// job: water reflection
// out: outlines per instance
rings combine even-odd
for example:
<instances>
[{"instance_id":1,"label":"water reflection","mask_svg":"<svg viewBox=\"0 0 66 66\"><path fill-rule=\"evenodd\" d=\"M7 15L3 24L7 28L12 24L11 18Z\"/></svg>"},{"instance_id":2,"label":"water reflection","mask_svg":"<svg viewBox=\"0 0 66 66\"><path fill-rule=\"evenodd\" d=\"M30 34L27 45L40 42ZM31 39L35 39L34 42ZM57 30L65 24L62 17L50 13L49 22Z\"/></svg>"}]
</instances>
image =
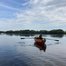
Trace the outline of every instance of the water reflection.
<instances>
[{"instance_id":1,"label":"water reflection","mask_svg":"<svg viewBox=\"0 0 66 66\"><path fill-rule=\"evenodd\" d=\"M5 35L14 36L12 35L19 36L25 36L29 37L30 36L34 36L36 34L18 34L8 33Z\"/></svg>"},{"instance_id":2,"label":"water reflection","mask_svg":"<svg viewBox=\"0 0 66 66\"><path fill-rule=\"evenodd\" d=\"M26 36L26 37L38 35L40 34L18 34L8 33L5 35L14 36L12 35L19 36ZM61 38L65 35L63 34L41 34L45 37L46 37L50 35L52 37L57 37ZM0 33L0 35L2 34L4 33Z\"/></svg>"},{"instance_id":3,"label":"water reflection","mask_svg":"<svg viewBox=\"0 0 66 66\"><path fill-rule=\"evenodd\" d=\"M58 38L60 41L47 40L46 43L47 47L45 46L41 47L43 46L36 45L34 44L34 40L32 39L22 39L21 41L20 37L14 36L2 35L0 35L0 66L66 66L66 50L65 52L66 48L66 36L64 36L64 37L60 39L61 38ZM47 36L47 37L52 39L52 37ZM47 51L48 52L44 53L46 50L47 48ZM25 37L23 36L22 36L21 37ZM43 52L40 51L45 51ZM31 37L33 37L32 35ZM28 36L27 38L29 38Z\"/></svg>"},{"instance_id":4,"label":"water reflection","mask_svg":"<svg viewBox=\"0 0 66 66\"><path fill-rule=\"evenodd\" d=\"M43 46L39 46L39 45L34 43L34 46L38 48L40 49L38 50L43 50L45 52L47 47L46 44Z\"/></svg>"},{"instance_id":5,"label":"water reflection","mask_svg":"<svg viewBox=\"0 0 66 66\"><path fill-rule=\"evenodd\" d=\"M58 41L56 41L55 44L60 44L60 42Z\"/></svg>"},{"instance_id":6,"label":"water reflection","mask_svg":"<svg viewBox=\"0 0 66 66\"><path fill-rule=\"evenodd\" d=\"M52 34L49 36L53 37L57 37L61 38L65 35L63 34Z\"/></svg>"}]
</instances>

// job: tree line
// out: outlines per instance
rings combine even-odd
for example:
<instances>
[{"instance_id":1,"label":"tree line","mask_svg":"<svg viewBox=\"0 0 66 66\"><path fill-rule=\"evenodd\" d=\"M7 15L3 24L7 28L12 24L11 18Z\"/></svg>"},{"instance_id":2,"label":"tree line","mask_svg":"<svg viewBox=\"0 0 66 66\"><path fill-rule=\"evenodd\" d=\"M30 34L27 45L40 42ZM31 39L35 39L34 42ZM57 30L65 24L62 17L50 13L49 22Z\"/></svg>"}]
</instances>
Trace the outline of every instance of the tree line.
<instances>
[{"instance_id":1,"label":"tree line","mask_svg":"<svg viewBox=\"0 0 66 66\"><path fill-rule=\"evenodd\" d=\"M57 29L55 30L49 30L51 31L46 30L42 30L38 31L34 30L18 30L12 31L14 30L4 31L0 31L0 33L11 34L66 34L66 32L61 29Z\"/></svg>"}]
</instances>

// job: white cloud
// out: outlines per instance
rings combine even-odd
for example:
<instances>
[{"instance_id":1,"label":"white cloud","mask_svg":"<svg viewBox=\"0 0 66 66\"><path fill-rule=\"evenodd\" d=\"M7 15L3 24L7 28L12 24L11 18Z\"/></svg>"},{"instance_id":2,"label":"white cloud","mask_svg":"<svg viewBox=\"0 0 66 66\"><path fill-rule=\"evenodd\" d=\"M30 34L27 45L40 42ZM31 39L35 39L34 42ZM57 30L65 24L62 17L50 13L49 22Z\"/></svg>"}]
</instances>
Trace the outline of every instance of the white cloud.
<instances>
[{"instance_id":1,"label":"white cloud","mask_svg":"<svg viewBox=\"0 0 66 66\"><path fill-rule=\"evenodd\" d=\"M28 9L26 10L22 10L22 11L20 11L20 12L16 13L16 19L13 20L12 22L20 23L21 24L22 23L23 25L28 27L28 23L30 25L34 24L36 22L36 23L38 22L39 23L39 22L44 22L43 24L41 24L42 26L44 26L45 28L49 28L50 26L55 26L55 29L57 27L60 28L60 26L62 26L62 23L63 25L66 25L66 7L63 7L63 6L61 7L60 4L65 3L63 1L60 3L60 1L59 2L60 4L57 5L60 6L60 7L56 8L55 5L51 5L52 2L55 2L55 0L30 0L28 3L24 3L23 5L25 5L29 3L29 5L31 8ZM49 22L47 24L43 25L45 22ZM37 25L37 27L41 25ZM47 5L48 3L49 5ZM31 26L33 28L33 26ZM40 27L43 28L43 27ZM50 25L48 26L48 25ZM10 21L11 22L11 21ZM36 26L35 26L36 27ZM38 29L39 29L39 28ZM52 28L51 29L52 29Z\"/></svg>"},{"instance_id":2,"label":"white cloud","mask_svg":"<svg viewBox=\"0 0 66 66\"><path fill-rule=\"evenodd\" d=\"M28 2L24 3L22 3L22 6L24 6L28 5Z\"/></svg>"},{"instance_id":3,"label":"white cloud","mask_svg":"<svg viewBox=\"0 0 66 66\"><path fill-rule=\"evenodd\" d=\"M58 8L55 10L55 9L51 11L52 10L47 10L49 11L45 10L49 7L44 5L51 1L53 0L31 0L30 3L31 3L30 6L32 5L31 9L28 10L20 13L17 13L17 19L21 21L19 22L23 21L21 22L25 21L23 22L31 22L38 21L36 22L40 21L44 21L43 22L47 20L48 21L54 21L52 22L56 21L60 21L65 22L66 20L65 16L66 18L66 12L65 14L66 10L66 7L62 7ZM43 3L43 4L42 5L42 3Z\"/></svg>"}]
</instances>

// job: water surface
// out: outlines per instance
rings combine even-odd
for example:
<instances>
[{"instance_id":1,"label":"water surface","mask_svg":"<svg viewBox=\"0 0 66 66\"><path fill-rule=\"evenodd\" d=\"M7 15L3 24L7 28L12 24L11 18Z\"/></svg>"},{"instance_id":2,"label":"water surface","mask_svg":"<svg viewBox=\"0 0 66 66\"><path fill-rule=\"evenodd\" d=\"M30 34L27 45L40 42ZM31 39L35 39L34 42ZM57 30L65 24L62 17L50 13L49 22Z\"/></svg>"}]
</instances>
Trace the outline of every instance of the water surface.
<instances>
[{"instance_id":1,"label":"water surface","mask_svg":"<svg viewBox=\"0 0 66 66\"><path fill-rule=\"evenodd\" d=\"M44 52L44 51L39 49L38 47L34 46L34 39L30 39L28 38L33 38L38 35L30 36L21 36L11 35L13 36L1 34L0 37L0 66L66 66L66 36L64 35L65 36L61 36L51 35L53 36L47 35L43 35L43 37L53 39L57 39L60 41L48 40L47 38L46 42L47 48L46 47L46 52ZM24 39L20 39L21 37L26 38Z\"/></svg>"}]
</instances>

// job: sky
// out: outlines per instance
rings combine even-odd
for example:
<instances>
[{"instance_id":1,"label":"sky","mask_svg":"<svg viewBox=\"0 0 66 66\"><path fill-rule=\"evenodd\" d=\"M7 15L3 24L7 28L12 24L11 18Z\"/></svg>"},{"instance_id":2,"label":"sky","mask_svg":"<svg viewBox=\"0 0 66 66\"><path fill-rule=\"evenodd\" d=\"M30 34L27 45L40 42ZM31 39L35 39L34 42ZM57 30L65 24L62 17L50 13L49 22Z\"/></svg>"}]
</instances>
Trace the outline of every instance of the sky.
<instances>
[{"instance_id":1,"label":"sky","mask_svg":"<svg viewBox=\"0 0 66 66\"><path fill-rule=\"evenodd\" d=\"M61 29L66 30L66 0L0 0L0 31L5 30L23 30L27 29L32 30L48 30L57 29Z\"/></svg>"}]
</instances>

